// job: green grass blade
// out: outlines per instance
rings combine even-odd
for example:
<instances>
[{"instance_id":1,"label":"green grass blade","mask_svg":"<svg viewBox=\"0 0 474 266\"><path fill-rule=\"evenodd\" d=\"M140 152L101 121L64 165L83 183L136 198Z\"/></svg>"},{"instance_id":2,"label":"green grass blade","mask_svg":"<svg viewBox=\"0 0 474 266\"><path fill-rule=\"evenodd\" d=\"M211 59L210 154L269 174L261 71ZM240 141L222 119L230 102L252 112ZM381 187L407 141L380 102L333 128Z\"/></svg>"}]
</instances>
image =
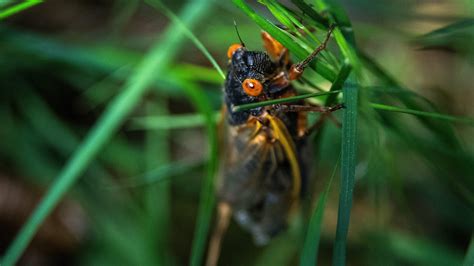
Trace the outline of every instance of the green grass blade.
<instances>
[{"instance_id":1,"label":"green grass blade","mask_svg":"<svg viewBox=\"0 0 474 266\"><path fill-rule=\"evenodd\" d=\"M309 55L309 52L302 48L290 34L276 26L253 10L242 0L233 0L234 4L238 7L249 17L255 22L264 30L268 32L271 36L277 40L287 48L292 53L299 59L301 60L305 58ZM320 74L328 80L334 80L336 76L335 71L327 64L320 60L314 60L310 63L310 67Z\"/></svg>"},{"instance_id":2,"label":"green grass blade","mask_svg":"<svg viewBox=\"0 0 474 266\"><path fill-rule=\"evenodd\" d=\"M295 32L296 28L293 22L286 16L281 11L276 4L275 1L263 0L259 0L260 3L264 4L277 20L283 25L291 31Z\"/></svg>"},{"instance_id":3,"label":"green grass blade","mask_svg":"<svg viewBox=\"0 0 474 266\"><path fill-rule=\"evenodd\" d=\"M163 10L164 14L172 21L176 24L182 27L183 32L208 59L213 66L218 72L222 79L225 79L225 74L216 61L209 52L199 39L183 24L177 16L160 1L147 0L146 2L151 5L159 9Z\"/></svg>"},{"instance_id":4,"label":"green grass blade","mask_svg":"<svg viewBox=\"0 0 474 266\"><path fill-rule=\"evenodd\" d=\"M329 19L331 23L338 26L334 29L334 37L341 51L345 58L349 60L350 63L354 69L358 77L359 78L363 77L362 70L362 65L360 59L359 59L353 31L352 25L346 13L342 7L337 1L331 0L317 0L316 3L319 8L328 12Z\"/></svg>"},{"instance_id":5,"label":"green grass blade","mask_svg":"<svg viewBox=\"0 0 474 266\"><path fill-rule=\"evenodd\" d=\"M463 123L467 124L471 126L474 126L474 119L466 117L460 117L443 114L416 110L405 108L403 108L392 106L376 103L370 103L370 106L374 108L375 109L394 112L409 114L437 119L446 120L452 122L456 122Z\"/></svg>"},{"instance_id":6,"label":"green grass blade","mask_svg":"<svg viewBox=\"0 0 474 266\"><path fill-rule=\"evenodd\" d=\"M463 33L468 33L472 35L474 32L474 18L468 18L470 19L465 19L455 22L443 27L417 37L414 41L418 44L422 45L424 47L428 47L436 45L444 44L457 40L453 37L456 37L456 34Z\"/></svg>"},{"instance_id":7,"label":"green grass blade","mask_svg":"<svg viewBox=\"0 0 474 266\"><path fill-rule=\"evenodd\" d=\"M168 260L169 248L167 244L170 233L171 215L171 182L157 182L144 188L143 192L147 215L146 223L148 224L147 229L147 234L154 236L146 240L150 250L155 250L158 263L162 265L166 265ZM152 170L157 167L166 166L170 163L171 151L169 140L169 132L165 131L146 131L145 138L145 144L144 149L146 154L145 161L147 170ZM146 110L148 115L166 115L168 112L167 98L162 95L157 96L146 103Z\"/></svg>"},{"instance_id":8,"label":"green grass blade","mask_svg":"<svg viewBox=\"0 0 474 266\"><path fill-rule=\"evenodd\" d=\"M212 223L212 214L215 203L214 180L217 170L218 162L217 133L214 115L215 111L211 109L211 105L206 95L197 87L190 83L184 83L183 86L188 96L200 113L204 114L206 121L206 127L209 149L209 159L206 170L207 172L206 176L202 185L197 221L193 239L192 250L190 261L190 266L196 266L201 265L206 248L208 232Z\"/></svg>"},{"instance_id":9,"label":"green grass blade","mask_svg":"<svg viewBox=\"0 0 474 266\"><path fill-rule=\"evenodd\" d=\"M42 223L64 195L68 191L105 144L117 130L126 117L138 102L143 94L150 85L156 75L165 70L168 64L177 53L180 45L184 39L180 26L173 24L166 30L163 40L153 46L150 52L146 55L134 74L133 74L125 85L123 92L112 102L90 132L82 144L72 156L60 173L46 194L6 252L2 262L3 266L10 266L15 264ZM193 1L188 4L183 11L182 15L182 19L185 24L191 27L208 11L209 1Z\"/></svg>"},{"instance_id":10,"label":"green grass blade","mask_svg":"<svg viewBox=\"0 0 474 266\"><path fill-rule=\"evenodd\" d=\"M302 0L291 0L292 3L296 5L299 9L303 11L310 17L315 21L326 28L326 30L329 26L329 23L327 19L323 17L318 13L310 6Z\"/></svg>"},{"instance_id":11,"label":"green grass blade","mask_svg":"<svg viewBox=\"0 0 474 266\"><path fill-rule=\"evenodd\" d=\"M454 132L453 128L444 124L434 123L434 120L427 119L423 116L417 116L418 120L441 140L451 149L453 148L458 149L461 145L459 140ZM360 52L360 55L365 64L367 69L369 70L376 76L384 83L400 91L410 91L403 87L390 75L385 71L371 58L366 54ZM398 100L401 102L407 107L411 109L417 110L421 110L425 106L432 110L437 110L437 108L426 99L420 96L415 99L414 97L402 94L398 94ZM423 99L423 105L415 100Z\"/></svg>"},{"instance_id":12,"label":"green grass blade","mask_svg":"<svg viewBox=\"0 0 474 266\"><path fill-rule=\"evenodd\" d=\"M7 8L4 10L0 10L0 20L8 17L20 12L33 6L43 2L42 0L26 0L23 2Z\"/></svg>"},{"instance_id":13,"label":"green grass blade","mask_svg":"<svg viewBox=\"0 0 474 266\"><path fill-rule=\"evenodd\" d=\"M341 69L336 78L331 86L330 91L340 91L349 75L350 74L352 69L351 65L347 62L345 62ZM336 102L338 94L332 94L327 97L325 104L327 106L334 104Z\"/></svg>"},{"instance_id":14,"label":"green grass blade","mask_svg":"<svg viewBox=\"0 0 474 266\"><path fill-rule=\"evenodd\" d=\"M233 112L236 112L266 106L274 104L286 103L298 101L304 99L321 96L334 94L338 94L341 90L336 90L332 91L322 92L306 94L290 97L277 99L247 104L240 105L238 106L234 106L232 109Z\"/></svg>"},{"instance_id":15,"label":"green grass blade","mask_svg":"<svg viewBox=\"0 0 474 266\"><path fill-rule=\"evenodd\" d=\"M319 197L316 208L315 208L310 220L308 230L306 235L300 260L300 266L313 266L317 265L317 261L319 248L320 237L322 222L323 217L329 191L339 163L339 159L335 166L332 174L330 178L327 182L326 187L324 191Z\"/></svg>"},{"instance_id":16,"label":"green grass blade","mask_svg":"<svg viewBox=\"0 0 474 266\"><path fill-rule=\"evenodd\" d=\"M189 64L181 64L170 69L174 72L179 72L180 75L190 81L194 81L199 82L199 81L214 84L222 85L223 82L220 74L216 73L212 68Z\"/></svg>"},{"instance_id":17,"label":"green grass blade","mask_svg":"<svg viewBox=\"0 0 474 266\"><path fill-rule=\"evenodd\" d=\"M338 266L345 265L346 257L346 241L349 228L353 194L356 162L357 130L357 120L358 88L355 84L353 76L351 74L343 89L343 93L345 108L343 113L342 134L341 186L340 189L339 198L338 219L336 233L336 237L334 245L333 265Z\"/></svg>"}]
</instances>

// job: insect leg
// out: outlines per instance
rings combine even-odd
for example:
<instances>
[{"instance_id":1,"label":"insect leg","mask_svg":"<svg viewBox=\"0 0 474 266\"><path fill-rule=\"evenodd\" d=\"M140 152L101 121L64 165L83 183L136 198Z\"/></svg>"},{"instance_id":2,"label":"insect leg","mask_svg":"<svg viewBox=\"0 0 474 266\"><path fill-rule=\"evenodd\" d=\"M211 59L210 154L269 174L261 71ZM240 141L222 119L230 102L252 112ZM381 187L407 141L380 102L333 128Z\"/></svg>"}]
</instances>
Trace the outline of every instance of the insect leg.
<instances>
[{"instance_id":1,"label":"insect leg","mask_svg":"<svg viewBox=\"0 0 474 266\"><path fill-rule=\"evenodd\" d=\"M303 137L311 135L313 132L318 131L320 130L323 125L325 120L328 118L336 124L336 126L340 127L342 126L339 121L338 121L329 113L323 113L316 123L314 123L311 127L307 128L302 136Z\"/></svg>"},{"instance_id":2,"label":"insect leg","mask_svg":"<svg viewBox=\"0 0 474 266\"><path fill-rule=\"evenodd\" d=\"M299 78L302 74L304 70L307 66L320 52L326 48L328 42L334 28L335 27L331 26L325 39L321 44L321 45L314 50L307 58L300 62L292 65L289 71L289 79L291 80L295 80Z\"/></svg>"},{"instance_id":3,"label":"insect leg","mask_svg":"<svg viewBox=\"0 0 474 266\"><path fill-rule=\"evenodd\" d=\"M206 266L216 266L219 258L220 251L222 239L229 224L230 219L232 212L232 210L229 204L225 202L221 202L218 206L218 213L217 224L209 245L209 249L206 264Z\"/></svg>"},{"instance_id":4,"label":"insect leg","mask_svg":"<svg viewBox=\"0 0 474 266\"><path fill-rule=\"evenodd\" d=\"M329 113L344 108L344 104L338 104L333 106L327 107L323 106L311 105L287 105L281 104L283 105L275 105L275 109L278 111L285 112L310 112Z\"/></svg>"},{"instance_id":5,"label":"insect leg","mask_svg":"<svg viewBox=\"0 0 474 266\"><path fill-rule=\"evenodd\" d=\"M302 137L310 135L311 133L320 129L327 117L333 122L334 122L336 126L341 127L340 123L331 113L335 111L345 107L343 104L339 104L329 107L320 106L316 105L274 105L274 110L277 112L298 112L302 116L301 119L305 121L306 117L303 115L307 112L318 112L322 114L319 120L314 124L308 128L306 128L306 123L302 123L302 124L298 126L298 136Z\"/></svg>"}]
</instances>

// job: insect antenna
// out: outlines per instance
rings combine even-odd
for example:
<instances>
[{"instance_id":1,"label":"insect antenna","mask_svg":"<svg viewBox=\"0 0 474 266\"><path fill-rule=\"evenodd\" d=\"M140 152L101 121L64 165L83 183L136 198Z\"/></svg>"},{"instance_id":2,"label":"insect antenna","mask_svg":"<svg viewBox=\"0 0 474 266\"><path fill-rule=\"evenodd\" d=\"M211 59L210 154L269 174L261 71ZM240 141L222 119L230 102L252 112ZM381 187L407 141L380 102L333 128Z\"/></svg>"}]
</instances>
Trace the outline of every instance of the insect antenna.
<instances>
[{"instance_id":1,"label":"insect antenna","mask_svg":"<svg viewBox=\"0 0 474 266\"><path fill-rule=\"evenodd\" d=\"M234 19L234 26L238 37L240 42L243 47L246 47L239 33L236 21Z\"/></svg>"}]
</instances>

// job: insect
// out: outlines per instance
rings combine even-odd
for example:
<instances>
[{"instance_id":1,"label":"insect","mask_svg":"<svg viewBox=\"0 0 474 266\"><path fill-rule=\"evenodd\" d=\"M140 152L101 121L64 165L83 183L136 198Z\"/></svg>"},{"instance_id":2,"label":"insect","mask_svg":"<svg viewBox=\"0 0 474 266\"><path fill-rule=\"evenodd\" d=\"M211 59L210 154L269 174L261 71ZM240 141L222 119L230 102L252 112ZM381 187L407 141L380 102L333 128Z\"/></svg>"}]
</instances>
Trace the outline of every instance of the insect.
<instances>
[{"instance_id":1,"label":"insect","mask_svg":"<svg viewBox=\"0 0 474 266\"><path fill-rule=\"evenodd\" d=\"M311 105L301 102L272 105L238 112L234 111L235 106L268 100L296 96L296 91L290 82L299 78L307 66L326 46L332 31L331 27L324 41L304 60L295 64L291 63L288 50L266 32L261 33L266 52L247 50L243 42L231 45L228 50L229 65L225 83L223 115L222 159L217 187L217 192L219 201L217 225L210 243L207 265L216 265L219 253L220 243L231 216L245 229L251 233L256 244L263 245L285 228L290 214L297 206L306 177L308 166L304 163L307 156L306 142L309 134L317 128L317 123L309 128L307 124L307 112L318 112L327 113L340 109L342 105L327 107Z\"/></svg>"}]
</instances>

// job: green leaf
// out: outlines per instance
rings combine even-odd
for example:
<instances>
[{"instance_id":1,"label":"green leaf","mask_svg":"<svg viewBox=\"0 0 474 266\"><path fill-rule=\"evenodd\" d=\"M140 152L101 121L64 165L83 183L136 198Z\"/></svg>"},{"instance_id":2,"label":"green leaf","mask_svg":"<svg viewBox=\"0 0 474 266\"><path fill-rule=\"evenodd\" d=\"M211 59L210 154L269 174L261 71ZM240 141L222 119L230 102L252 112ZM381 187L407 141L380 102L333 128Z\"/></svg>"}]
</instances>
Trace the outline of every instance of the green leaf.
<instances>
[{"instance_id":1,"label":"green leaf","mask_svg":"<svg viewBox=\"0 0 474 266\"><path fill-rule=\"evenodd\" d=\"M357 140L358 88L355 82L355 78L351 74L343 89L343 100L345 107L343 114L342 133L342 141L341 178L339 198L338 218L336 232L336 237L334 245L333 265L338 266L345 265L346 259L346 241L349 228L355 177Z\"/></svg>"},{"instance_id":2,"label":"green leaf","mask_svg":"<svg viewBox=\"0 0 474 266\"><path fill-rule=\"evenodd\" d=\"M345 63L338 74L336 78L331 86L330 91L332 92L336 91L340 91L349 75L350 74L352 69L351 65L347 62L345 62ZM328 106L333 104L336 102L338 94L330 94L326 100L325 105Z\"/></svg>"}]
</instances>

